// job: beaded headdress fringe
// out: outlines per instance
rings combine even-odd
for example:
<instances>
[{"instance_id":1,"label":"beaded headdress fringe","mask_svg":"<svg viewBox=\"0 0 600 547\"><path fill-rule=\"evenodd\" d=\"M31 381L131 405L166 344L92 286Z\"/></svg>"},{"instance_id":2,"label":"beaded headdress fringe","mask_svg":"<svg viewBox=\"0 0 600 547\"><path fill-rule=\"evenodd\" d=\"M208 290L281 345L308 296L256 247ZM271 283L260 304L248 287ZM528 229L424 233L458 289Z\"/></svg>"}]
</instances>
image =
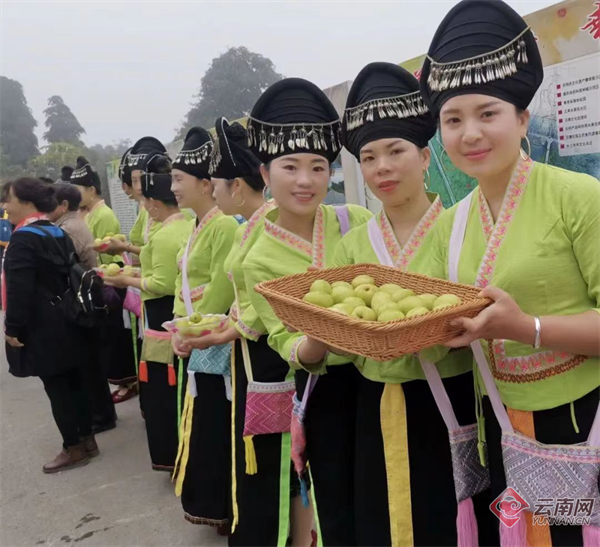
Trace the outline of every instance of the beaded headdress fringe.
<instances>
[{"instance_id":1,"label":"beaded headdress fringe","mask_svg":"<svg viewBox=\"0 0 600 547\"><path fill-rule=\"evenodd\" d=\"M341 149L341 125L339 120L324 124L310 124L306 123L288 124L273 124L250 118L247 125L248 147L258 146L258 151L273 155L284 153L287 150L293 152L328 150L330 145L332 151L336 152Z\"/></svg>"},{"instance_id":2,"label":"beaded headdress fringe","mask_svg":"<svg viewBox=\"0 0 600 547\"><path fill-rule=\"evenodd\" d=\"M430 72L427 82L430 89L435 92L439 92L464 86L483 84L508 77L514 74L518 71L517 63L527 64L528 60L524 35L531 29L528 27L506 45L491 52L463 60L446 63L438 63L428 55L431 65Z\"/></svg>"},{"instance_id":3,"label":"beaded headdress fringe","mask_svg":"<svg viewBox=\"0 0 600 547\"><path fill-rule=\"evenodd\" d=\"M372 100L351 108L346 109L345 114L347 125L347 130L351 131L377 119L395 118L402 119L426 114L428 110L422 99L419 91L409 94Z\"/></svg>"}]
</instances>

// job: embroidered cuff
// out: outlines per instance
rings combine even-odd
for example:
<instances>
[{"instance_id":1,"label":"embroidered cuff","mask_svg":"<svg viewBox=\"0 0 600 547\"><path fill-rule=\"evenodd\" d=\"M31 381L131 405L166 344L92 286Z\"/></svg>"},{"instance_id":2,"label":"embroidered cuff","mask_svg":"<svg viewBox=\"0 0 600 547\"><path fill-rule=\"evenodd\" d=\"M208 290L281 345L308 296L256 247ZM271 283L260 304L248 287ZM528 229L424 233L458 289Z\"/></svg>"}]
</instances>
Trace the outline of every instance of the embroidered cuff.
<instances>
[{"instance_id":1,"label":"embroidered cuff","mask_svg":"<svg viewBox=\"0 0 600 547\"><path fill-rule=\"evenodd\" d=\"M244 324L239 318L235 324L236 330L245 338L251 341L256 342L264 333L253 329Z\"/></svg>"},{"instance_id":2,"label":"embroidered cuff","mask_svg":"<svg viewBox=\"0 0 600 547\"><path fill-rule=\"evenodd\" d=\"M323 368L329 355L329 350L320 362L312 364L304 364L300 362L298 355L298 351L301 345L307 340L307 336L302 336L295 340L292 346L288 360L289 363L292 369L303 369L311 373L319 373Z\"/></svg>"}]
</instances>

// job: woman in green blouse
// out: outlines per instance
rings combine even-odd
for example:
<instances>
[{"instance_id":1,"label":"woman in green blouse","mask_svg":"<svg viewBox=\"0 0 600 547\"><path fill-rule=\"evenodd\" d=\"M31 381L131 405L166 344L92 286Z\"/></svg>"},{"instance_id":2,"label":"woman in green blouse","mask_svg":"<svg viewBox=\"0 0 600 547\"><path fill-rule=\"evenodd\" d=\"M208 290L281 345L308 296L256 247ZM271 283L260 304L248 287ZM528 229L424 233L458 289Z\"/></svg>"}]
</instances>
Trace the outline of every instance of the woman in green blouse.
<instances>
[{"instance_id":1,"label":"woman in green blouse","mask_svg":"<svg viewBox=\"0 0 600 547\"><path fill-rule=\"evenodd\" d=\"M105 277L106 283L120 288L133 287L141 290L144 307L143 317L145 326L139 374L140 395L143 399L143 407L150 455L153 469L163 471L173 471L178 444L178 382L183 382L183 374L178 374L179 361L174 358L169 334L163 329L162 324L171 319L175 290L175 280L177 276L177 254L191 231L191 224L180 211L171 189L171 165L168 158L158 151L147 163L142 178L142 189L145 205L151 218L159 223L160 228L143 248L141 254L141 278L129 276Z\"/></svg>"},{"instance_id":2,"label":"woman in green blouse","mask_svg":"<svg viewBox=\"0 0 600 547\"><path fill-rule=\"evenodd\" d=\"M197 217L191 226L191 234L178 256L179 270L175 286L174 314L178 316L188 316L195 312L202 314L227 314L233 302L233 288L222 267L231 249L238 223L234 218L225 215L216 207L209 171L210 155L213 145L212 137L203 128L195 127L188 132L182 149L173 163L173 191L180 206L192 209ZM217 360L212 358L212 347L207 350L195 350L188 363L188 385L182 418L180 443L174 475L176 479L176 494L181 495L185 518L191 523L216 527L225 532L229 519L230 490L229 485L231 473L230 460L231 406L226 393L230 386L229 377L208 371L198 363L205 358L213 363ZM185 358L189 353L181 348L182 339L174 335L172 345L177 356ZM218 356L229 356L224 349Z\"/></svg>"},{"instance_id":3,"label":"woman in green blouse","mask_svg":"<svg viewBox=\"0 0 600 547\"><path fill-rule=\"evenodd\" d=\"M456 320L465 332L447 345L455 348L471 344L482 370L491 369L499 395L507 409L510 425L502 418L505 431L511 428L542 443L568 445L586 441L600 401L600 268L598 258L600 223L600 181L585 175L534 162L530 157L527 135L530 115L527 109L543 79L543 68L535 37L523 19L505 3L473 0L456 5L441 23L429 50L420 81L424 100L438 118L445 150L456 167L479 182L472 194L441 217L433 232L432 258L438 259L429 273L479 287L494 303L475 318ZM493 499L507 487L502 459L500 428L488 397L483 398ZM530 525L534 508L522 513L530 545L581 545L584 540L581 526ZM577 484L581 477L566 471L540 477L523 469L523 477L534 489L539 480L554 483L558 494L565 484ZM476 67L498 65L482 79ZM493 340L491 349L485 340Z\"/></svg>"}]
</instances>

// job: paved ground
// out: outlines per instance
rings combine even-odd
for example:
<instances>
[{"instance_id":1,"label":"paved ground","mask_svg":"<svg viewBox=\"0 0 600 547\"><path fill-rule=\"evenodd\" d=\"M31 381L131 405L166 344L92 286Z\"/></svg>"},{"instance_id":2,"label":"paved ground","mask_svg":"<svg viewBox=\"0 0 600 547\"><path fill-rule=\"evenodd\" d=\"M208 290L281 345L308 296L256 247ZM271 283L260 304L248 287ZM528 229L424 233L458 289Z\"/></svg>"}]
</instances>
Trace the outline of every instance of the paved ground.
<instances>
[{"instance_id":1,"label":"paved ground","mask_svg":"<svg viewBox=\"0 0 600 547\"><path fill-rule=\"evenodd\" d=\"M3 348L0 361L0 547L46 546L97 547L167 546L226 546L226 541L210 529L192 525L183 520L180 500L175 496L168 474L151 471L143 422L140 415L137 398L117 405L119 419L117 429L98 435L101 454L85 467L53 475L44 475L40 467L58 453L61 447L60 436L51 416L49 402L38 378L18 379L8 374Z\"/></svg>"}]
</instances>

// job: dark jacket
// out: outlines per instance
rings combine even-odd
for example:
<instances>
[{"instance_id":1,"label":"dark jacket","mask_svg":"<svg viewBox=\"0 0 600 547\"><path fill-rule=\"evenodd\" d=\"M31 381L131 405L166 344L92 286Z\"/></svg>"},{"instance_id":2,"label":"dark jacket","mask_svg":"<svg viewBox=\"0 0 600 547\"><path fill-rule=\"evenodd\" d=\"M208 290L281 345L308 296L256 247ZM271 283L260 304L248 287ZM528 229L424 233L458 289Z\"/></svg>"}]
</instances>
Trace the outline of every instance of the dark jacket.
<instances>
[{"instance_id":1,"label":"dark jacket","mask_svg":"<svg viewBox=\"0 0 600 547\"><path fill-rule=\"evenodd\" d=\"M15 348L6 343L6 352L10 372L17 377L57 375L78 365L83 339L81 329L67 323L60 309L52 303L53 297L64 294L68 287L68 267L63 256L57 248L56 243L69 255L74 249L73 244L64 231L47 221L37 221L14 232L6 252L4 264L6 288L5 335L16 337L24 344L24 348ZM48 236L39 230L39 226L51 232L53 236Z\"/></svg>"}]
</instances>

